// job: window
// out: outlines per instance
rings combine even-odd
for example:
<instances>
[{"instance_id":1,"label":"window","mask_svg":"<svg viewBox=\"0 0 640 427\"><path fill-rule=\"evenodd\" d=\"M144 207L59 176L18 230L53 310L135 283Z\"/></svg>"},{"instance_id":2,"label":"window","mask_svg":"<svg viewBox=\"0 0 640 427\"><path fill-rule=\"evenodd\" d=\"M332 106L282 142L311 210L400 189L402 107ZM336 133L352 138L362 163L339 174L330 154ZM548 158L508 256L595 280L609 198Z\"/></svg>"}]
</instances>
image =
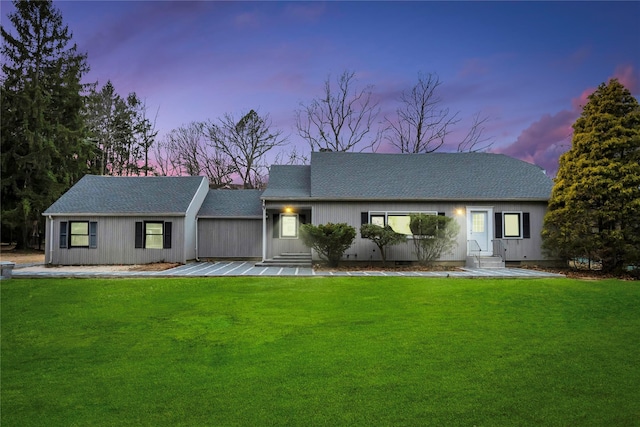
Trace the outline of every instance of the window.
<instances>
[{"instance_id":1,"label":"window","mask_svg":"<svg viewBox=\"0 0 640 427\"><path fill-rule=\"evenodd\" d=\"M163 249L163 223L147 222L145 225L145 238L144 247L150 249Z\"/></svg>"},{"instance_id":2,"label":"window","mask_svg":"<svg viewBox=\"0 0 640 427\"><path fill-rule=\"evenodd\" d=\"M63 221L60 223L59 246L61 248L88 248L93 249L97 248L97 222L89 221Z\"/></svg>"},{"instance_id":3,"label":"window","mask_svg":"<svg viewBox=\"0 0 640 427\"><path fill-rule=\"evenodd\" d=\"M486 218L487 217L486 212L473 212L471 213L472 219L472 231L476 233L483 233L485 232L485 228Z\"/></svg>"},{"instance_id":4,"label":"window","mask_svg":"<svg viewBox=\"0 0 640 427\"><path fill-rule=\"evenodd\" d=\"M158 249L166 249L171 248L172 226L172 222L152 221L147 221L143 222L136 222L135 227L135 248Z\"/></svg>"},{"instance_id":5,"label":"window","mask_svg":"<svg viewBox=\"0 0 640 427\"><path fill-rule=\"evenodd\" d=\"M388 214L387 219L388 225L397 233L408 235L412 235L410 227L410 214Z\"/></svg>"},{"instance_id":6,"label":"window","mask_svg":"<svg viewBox=\"0 0 640 427\"><path fill-rule=\"evenodd\" d=\"M89 222L70 222L70 247L89 247Z\"/></svg>"},{"instance_id":7,"label":"window","mask_svg":"<svg viewBox=\"0 0 640 427\"><path fill-rule=\"evenodd\" d=\"M517 238L521 236L520 213L504 213L503 222L504 228L504 232L503 236L506 238Z\"/></svg>"},{"instance_id":8,"label":"window","mask_svg":"<svg viewBox=\"0 0 640 427\"><path fill-rule=\"evenodd\" d=\"M309 223L310 215L304 211L297 213L277 213L269 214L272 218L272 237L275 239L295 239L299 238L299 228L301 224Z\"/></svg>"},{"instance_id":9,"label":"window","mask_svg":"<svg viewBox=\"0 0 640 427\"><path fill-rule=\"evenodd\" d=\"M371 215L371 219L370 223L376 225L383 227L385 226L385 215Z\"/></svg>"},{"instance_id":10,"label":"window","mask_svg":"<svg viewBox=\"0 0 640 427\"><path fill-rule=\"evenodd\" d=\"M525 239L530 238L530 214L527 212L495 212L495 238L514 239Z\"/></svg>"},{"instance_id":11,"label":"window","mask_svg":"<svg viewBox=\"0 0 640 427\"><path fill-rule=\"evenodd\" d=\"M298 238L298 214L280 214L280 238Z\"/></svg>"},{"instance_id":12,"label":"window","mask_svg":"<svg viewBox=\"0 0 640 427\"><path fill-rule=\"evenodd\" d=\"M440 215L444 216L444 212L426 211L421 212L362 212L362 224L369 223L381 226L383 227L387 225L391 227L397 233L408 235L412 235L410 228L410 215L415 214Z\"/></svg>"}]
</instances>

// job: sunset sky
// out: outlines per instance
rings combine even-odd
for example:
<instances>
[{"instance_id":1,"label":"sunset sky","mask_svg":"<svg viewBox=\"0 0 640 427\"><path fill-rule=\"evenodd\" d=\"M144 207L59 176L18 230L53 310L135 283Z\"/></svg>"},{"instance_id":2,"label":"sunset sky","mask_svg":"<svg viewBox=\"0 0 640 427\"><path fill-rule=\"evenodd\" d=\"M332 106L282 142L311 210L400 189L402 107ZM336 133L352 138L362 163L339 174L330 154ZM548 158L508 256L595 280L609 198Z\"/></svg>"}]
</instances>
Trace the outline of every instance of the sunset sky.
<instances>
[{"instance_id":1,"label":"sunset sky","mask_svg":"<svg viewBox=\"0 0 640 427\"><path fill-rule=\"evenodd\" d=\"M485 132L495 140L491 151L503 153L537 164L553 175L559 155L570 147L571 125L579 115L589 93L612 77L617 77L637 98L640 94L640 2L319 2L55 1L81 52L86 52L91 69L86 81L98 81L100 86L110 79L121 96L133 91L145 100L151 114L157 113L157 127L161 137L170 130L188 122L221 118L226 112L238 116L252 109L271 116L273 127L282 130L302 151L309 150L295 132L294 110L322 94L324 80L348 70L355 71L360 88L370 83L382 109L379 119L394 112L400 92L416 83L418 73L437 73L443 83L440 90L442 105L460 113L462 128L476 111L491 117ZM11 30L6 16L13 8L10 2L2 0L2 26ZM391 153L393 148L383 143L378 151ZM449 141L452 148L458 145L455 137Z\"/></svg>"}]
</instances>

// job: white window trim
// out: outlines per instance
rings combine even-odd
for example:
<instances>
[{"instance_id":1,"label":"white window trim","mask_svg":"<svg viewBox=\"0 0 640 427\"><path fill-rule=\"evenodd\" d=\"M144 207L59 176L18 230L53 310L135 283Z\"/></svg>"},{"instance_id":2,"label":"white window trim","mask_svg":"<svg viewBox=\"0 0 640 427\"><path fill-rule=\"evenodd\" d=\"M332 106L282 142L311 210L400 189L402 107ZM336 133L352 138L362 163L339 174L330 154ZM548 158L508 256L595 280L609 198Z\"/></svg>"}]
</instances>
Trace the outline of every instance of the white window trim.
<instances>
[{"instance_id":1,"label":"white window trim","mask_svg":"<svg viewBox=\"0 0 640 427\"><path fill-rule=\"evenodd\" d=\"M299 218L299 214L295 213L281 213L279 220L279 239L299 239L299 229L300 225ZM286 236L282 234L284 229L283 225L283 221L285 217L294 217L296 222L295 227L295 236Z\"/></svg>"},{"instance_id":2,"label":"white window trim","mask_svg":"<svg viewBox=\"0 0 640 427\"><path fill-rule=\"evenodd\" d=\"M153 250L164 249L164 236L165 230L164 221L144 221L143 224L143 248ZM149 247L147 244L147 240L148 236L160 236L161 238L160 247ZM152 234L147 232L147 224L161 224L161 234Z\"/></svg>"},{"instance_id":3,"label":"white window trim","mask_svg":"<svg viewBox=\"0 0 640 427\"><path fill-rule=\"evenodd\" d=\"M507 240L523 240L523 211L501 211L502 219L502 239ZM519 226L518 236L506 236L506 224L505 215L513 214L512 215L518 214L518 228Z\"/></svg>"},{"instance_id":4,"label":"white window trim","mask_svg":"<svg viewBox=\"0 0 640 427\"><path fill-rule=\"evenodd\" d=\"M388 216L408 216L417 214L434 215L438 215L438 211L437 210L433 211L368 211L368 223L371 224L371 216L384 216L384 226L388 226ZM413 235L409 234L410 235L405 235L407 239L413 239Z\"/></svg>"}]
</instances>

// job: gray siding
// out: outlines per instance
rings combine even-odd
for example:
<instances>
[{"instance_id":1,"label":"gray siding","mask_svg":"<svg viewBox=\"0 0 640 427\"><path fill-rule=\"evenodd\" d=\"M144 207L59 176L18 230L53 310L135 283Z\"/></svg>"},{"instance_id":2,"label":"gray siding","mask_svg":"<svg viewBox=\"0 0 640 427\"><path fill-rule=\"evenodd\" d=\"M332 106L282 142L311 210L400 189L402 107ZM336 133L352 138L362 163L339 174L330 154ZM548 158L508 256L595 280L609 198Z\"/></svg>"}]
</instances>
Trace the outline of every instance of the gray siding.
<instances>
[{"instance_id":1,"label":"gray siding","mask_svg":"<svg viewBox=\"0 0 640 427\"><path fill-rule=\"evenodd\" d=\"M312 223L316 225L331 222L336 223L345 222L358 230L353 246L345 252L345 259L361 261L380 260L380 255L375 244L368 240L360 238L361 213L374 211L387 212L405 212L428 211L444 212L446 216L455 218L460 227L457 244L452 253L442 256L441 261L465 261L467 254L467 224L466 209L476 207L490 207L495 212L514 211L530 213L531 239L504 239L507 261L543 260L540 234L547 203L539 202L485 203L467 202L438 202L432 203L412 202L340 202L320 202L304 203L304 206L310 206L312 210ZM298 252L307 250L299 240L285 240L272 238L272 224L268 222L267 238L268 258L283 252ZM393 261L408 261L415 260L413 243L410 238L407 242L387 248L387 259ZM266 206L272 209L281 207L281 204L271 203ZM296 206L294 201L287 205ZM461 209L462 215L456 212Z\"/></svg>"},{"instance_id":2,"label":"gray siding","mask_svg":"<svg viewBox=\"0 0 640 427\"><path fill-rule=\"evenodd\" d=\"M186 212L183 231L184 239L184 252L185 260L191 260L196 258L196 241L197 225L196 216L209 191L208 181L203 179Z\"/></svg>"},{"instance_id":3,"label":"gray siding","mask_svg":"<svg viewBox=\"0 0 640 427\"><path fill-rule=\"evenodd\" d=\"M184 217L102 217L88 216L86 217L54 217L52 229L50 218L46 219L47 228L46 235L45 262L55 265L103 265L126 264L143 264L157 262L175 262L182 263L186 262L184 251L185 244L184 231ZM153 221L172 221L172 240L171 249L135 249L135 221ZM83 248L59 248L60 223L64 221L97 221L97 248L93 249Z\"/></svg>"},{"instance_id":4,"label":"gray siding","mask_svg":"<svg viewBox=\"0 0 640 427\"><path fill-rule=\"evenodd\" d=\"M198 221L198 258L258 258L262 256L262 219L223 219L201 218Z\"/></svg>"},{"instance_id":5,"label":"gray siding","mask_svg":"<svg viewBox=\"0 0 640 427\"><path fill-rule=\"evenodd\" d=\"M497 203L493 206L495 212L515 211L530 212L530 221L531 239L503 239L506 251L505 257L506 261L533 261L546 259L542 252L542 243L541 232L543 225L544 216L547 210L547 205L544 203Z\"/></svg>"},{"instance_id":6,"label":"gray siding","mask_svg":"<svg viewBox=\"0 0 640 427\"><path fill-rule=\"evenodd\" d=\"M272 246L270 252L268 249L267 257L272 258L277 255L285 253L309 253L312 251L303 244L301 239L272 239ZM271 236L271 234L267 234L267 236Z\"/></svg>"},{"instance_id":7,"label":"gray siding","mask_svg":"<svg viewBox=\"0 0 640 427\"><path fill-rule=\"evenodd\" d=\"M267 244L267 252L266 257L269 258L285 253L311 253L311 249L304 245L299 237L297 238L284 238L274 237L274 229L272 215L278 212L282 212L285 206L293 207L294 211L298 213L304 214L308 217L313 215L309 209L310 203L298 204L294 202L293 203L279 204L272 205L272 208L269 208L269 203L267 210L269 214L269 218L267 220L267 228L266 232Z\"/></svg>"},{"instance_id":8,"label":"gray siding","mask_svg":"<svg viewBox=\"0 0 640 427\"><path fill-rule=\"evenodd\" d=\"M312 217L313 224L323 224L329 222L339 223L344 222L356 228L357 232L354 244L345 253L344 259L362 261L377 261L381 260L377 246L369 240L361 238L359 232L361 224L361 213L373 211L400 212L432 211L443 212L448 216L455 217L461 227L457 245L453 253L442 256L441 261L459 261L466 260L466 232L465 217L454 215L455 208L464 208L465 204L440 203L386 202L325 202L315 204ZM406 242L387 248L387 260L394 261L415 261L413 242L410 238Z\"/></svg>"}]
</instances>

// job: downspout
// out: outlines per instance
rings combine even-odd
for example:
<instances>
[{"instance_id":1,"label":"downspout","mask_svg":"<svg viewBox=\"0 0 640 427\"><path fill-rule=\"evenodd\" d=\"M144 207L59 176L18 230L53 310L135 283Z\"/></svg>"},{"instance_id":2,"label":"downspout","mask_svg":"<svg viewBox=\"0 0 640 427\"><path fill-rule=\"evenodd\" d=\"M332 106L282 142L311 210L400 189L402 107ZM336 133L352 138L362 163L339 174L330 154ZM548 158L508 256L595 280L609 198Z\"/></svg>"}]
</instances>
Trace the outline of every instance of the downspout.
<instances>
[{"instance_id":1,"label":"downspout","mask_svg":"<svg viewBox=\"0 0 640 427\"><path fill-rule=\"evenodd\" d=\"M197 216L195 219L195 258L196 262L199 262L200 261L198 255L198 236L199 232L198 223L199 218Z\"/></svg>"},{"instance_id":2,"label":"downspout","mask_svg":"<svg viewBox=\"0 0 640 427\"><path fill-rule=\"evenodd\" d=\"M53 235L54 227L53 229L54 223L53 216L49 215L50 224L49 231L49 244L50 248L49 255L49 264L52 264L53 256L54 240Z\"/></svg>"},{"instance_id":3,"label":"downspout","mask_svg":"<svg viewBox=\"0 0 640 427\"><path fill-rule=\"evenodd\" d=\"M263 220L262 241L262 261L263 263L266 259L267 253L267 243L266 239L267 231L267 226L266 205L265 200L262 200L262 211L263 215L262 222Z\"/></svg>"}]
</instances>

